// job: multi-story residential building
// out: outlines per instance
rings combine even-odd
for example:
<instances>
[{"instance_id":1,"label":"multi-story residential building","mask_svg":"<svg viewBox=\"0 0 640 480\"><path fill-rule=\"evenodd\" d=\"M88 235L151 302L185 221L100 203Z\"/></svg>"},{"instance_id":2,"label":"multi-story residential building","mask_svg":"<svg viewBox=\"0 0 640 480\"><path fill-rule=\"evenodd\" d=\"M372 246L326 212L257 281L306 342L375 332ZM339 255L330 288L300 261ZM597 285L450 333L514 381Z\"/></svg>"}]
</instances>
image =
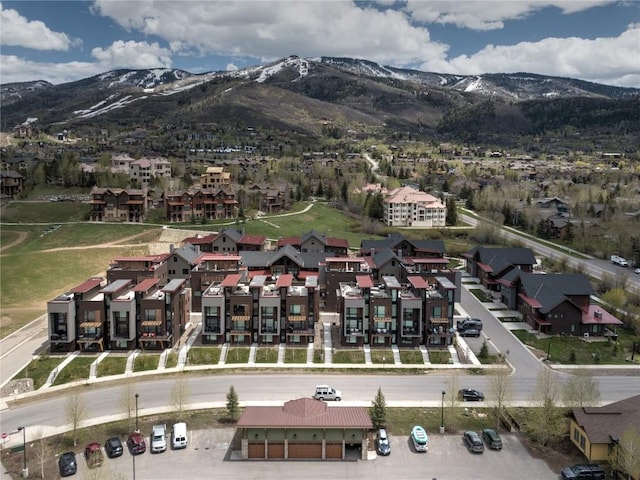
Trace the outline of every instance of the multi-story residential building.
<instances>
[{"instance_id":1,"label":"multi-story residential building","mask_svg":"<svg viewBox=\"0 0 640 480\"><path fill-rule=\"evenodd\" d=\"M106 326L108 348L114 350L130 350L137 347L137 330L136 320L138 312L136 304L136 299L132 281L128 279L121 279L113 282L104 287L101 291L104 296L105 308L107 325Z\"/></svg>"},{"instance_id":2,"label":"multi-story residential building","mask_svg":"<svg viewBox=\"0 0 640 480\"><path fill-rule=\"evenodd\" d=\"M340 284L344 282L353 282L358 275L369 275L372 273L370 264L365 257L351 257L344 256L340 257L327 257L323 263L321 270L321 282L324 282L325 287L324 308L327 311L337 311L338 307L338 293L340 289Z\"/></svg>"},{"instance_id":3,"label":"multi-story residential building","mask_svg":"<svg viewBox=\"0 0 640 480\"><path fill-rule=\"evenodd\" d=\"M146 218L150 200L147 190L92 187L90 205L91 203L90 221L109 221L142 222Z\"/></svg>"},{"instance_id":4,"label":"multi-story residential building","mask_svg":"<svg viewBox=\"0 0 640 480\"><path fill-rule=\"evenodd\" d=\"M10 198L14 198L22 192L24 183L24 176L16 171L0 171L0 194L4 196L8 196Z\"/></svg>"},{"instance_id":5,"label":"multi-story residential building","mask_svg":"<svg viewBox=\"0 0 640 480\"><path fill-rule=\"evenodd\" d=\"M183 240L183 243L189 243L199 248L201 252L217 252L236 253L244 251L263 251L267 249L268 241L266 236L256 235L247 235L242 231L232 228L223 230L218 233L214 233L204 236L189 237Z\"/></svg>"},{"instance_id":6,"label":"multi-story residential building","mask_svg":"<svg viewBox=\"0 0 640 480\"><path fill-rule=\"evenodd\" d=\"M291 189L289 184L285 182L278 182L276 183L263 183L259 184L251 183L242 188L238 195L241 194L243 199L243 208L251 207L267 214L276 214L289 209L291 204Z\"/></svg>"},{"instance_id":7,"label":"multi-story residential building","mask_svg":"<svg viewBox=\"0 0 640 480\"><path fill-rule=\"evenodd\" d=\"M237 217L238 211L236 196L235 192L227 185L225 188L206 190L167 191L163 193L160 204L165 210L166 219L172 222L182 222L198 220L233 219Z\"/></svg>"},{"instance_id":8,"label":"multi-story residential building","mask_svg":"<svg viewBox=\"0 0 640 480\"><path fill-rule=\"evenodd\" d=\"M592 288L587 276L580 274L543 274L529 273L515 268L499 280L503 304L521 313L525 322L538 331L549 334L596 336L604 336L609 329L611 334L624 323L599 305L591 303Z\"/></svg>"},{"instance_id":9,"label":"multi-story residential building","mask_svg":"<svg viewBox=\"0 0 640 480\"><path fill-rule=\"evenodd\" d=\"M392 227L417 227L421 228L444 227L446 223L447 213L447 208L442 201L433 196L410 187L401 187L393 190L386 196L383 203L384 213L383 217L384 223Z\"/></svg>"},{"instance_id":10,"label":"multi-story residential building","mask_svg":"<svg viewBox=\"0 0 640 480\"><path fill-rule=\"evenodd\" d=\"M180 279L173 280L163 287L157 278L147 278L135 285L130 279L122 279L106 284L103 278L96 277L89 280L49 302L47 307L51 349L69 351L78 349L82 351L102 351L106 349L115 349L130 350L139 346L146 349L162 349L171 347L184 331L190 315L190 289L186 288L186 280Z\"/></svg>"},{"instance_id":11,"label":"multi-story residential building","mask_svg":"<svg viewBox=\"0 0 640 480\"><path fill-rule=\"evenodd\" d=\"M167 257L171 254L161 254L159 255L146 255L126 257L117 257L113 259L107 271L107 279L110 283L120 279L128 279L137 284L145 279L152 278L157 279L160 285L165 285L169 280Z\"/></svg>"},{"instance_id":12,"label":"multi-story residential building","mask_svg":"<svg viewBox=\"0 0 640 480\"><path fill-rule=\"evenodd\" d=\"M137 185L143 188L148 188L150 183L151 179L156 178L171 179L171 164L166 158L142 158L130 162L129 167L129 175L132 181L137 182Z\"/></svg>"},{"instance_id":13,"label":"multi-story residential building","mask_svg":"<svg viewBox=\"0 0 640 480\"><path fill-rule=\"evenodd\" d=\"M317 277L309 277L303 282L296 282L292 275L282 275L277 280L265 275L257 275L245 282L240 274L229 274L221 281L213 283L202 295L202 315L203 321L202 342L206 344L216 343L247 344L254 342L262 344L272 344L285 343L293 345L306 345L313 342L315 333L315 324L318 318L318 305L319 293Z\"/></svg>"},{"instance_id":14,"label":"multi-story residential building","mask_svg":"<svg viewBox=\"0 0 640 480\"><path fill-rule=\"evenodd\" d=\"M301 252L308 252L325 253L334 256L347 256L349 249L348 240L334 237L329 237L311 229L299 237L287 237L278 239L277 244L278 250L286 245L291 245Z\"/></svg>"},{"instance_id":15,"label":"multi-story residential building","mask_svg":"<svg viewBox=\"0 0 640 480\"><path fill-rule=\"evenodd\" d=\"M446 278L438 277L435 283L431 285L421 276L410 276L407 284L401 284L395 276L384 276L381 282L375 283L370 275L357 275L354 281L341 283L338 295L338 311L340 318L340 332L342 346L360 346L365 344L388 347L395 345L402 347L415 347L422 345L443 347L452 343L454 336L453 324L454 294L456 287Z\"/></svg>"},{"instance_id":16,"label":"multi-story residential building","mask_svg":"<svg viewBox=\"0 0 640 480\"><path fill-rule=\"evenodd\" d=\"M446 207L442 201L431 195L406 186L395 189L388 193L383 202L383 217L384 223L390 226L414 227L427 228L446 226Z\"/></svg>"},{"instance_id":17,"label":"multi-story residential building","mask_svg":"<svg viewBox=\"0 0 640 480\"><path fill-rule=\"evenodd\" d=\"M496 248L479 246L462 255L467 260L466 269L467 273L473 277L477 277L483 286L492 291L500 291L499 279L515 268L525 272L532 272L535 265L536 261L533 251L528 248Z\"/></svg>"},{"instance_id":18,"label":"multi-story residential building","mask_svg":"<svg viewBox=\"0 0 640 480\"><path fill-rule=\"evenodd\" d=\"M200 185L203 190L210 190L222 188L231 184L231 172L225 172L223 167L217 166L207 166L205 173L201 174L200 179Z\"/></svg>"},{"instance_id":19,"label":"multi-story residential building","mask_svg":"<svg viewBox=\"0 0 640 480\"><path fill-rule=\"evenodd\" d=\"M48 302L47 306L48 326L51 350L74 351L78 345L77 341L80 335L87 335L89 327L85 322L98 322L102 318L91 317L90 311L85 304L81 312L80 304L95 297L103 287L106 279L99 277L94 277L73 288L65 293ZM102 331L98 331L95 326L93 332L93 343L88 343L89 337L83 337L84 345L94 344L102 338ZM81 331L79 323L85 323Z\"/></svg>"},{"instance_id":20,"label":"multi-story residential building","mask_svg":"<svg viewBox=\"0 0 640 480\"><path fill-rule=\"evenodd\" d=\"M141 349L160 349L171 348L180 338L190 317L191 292L185 279L174 279L163 287L148 291L139 300L140 330L138 334L138 341Z\"/></svg>"},{"instance_id":21,"label":"multi-story residential building","mask_svg":"<svg viewBox=\"0 0 640 480\"><path fill-rule=\"evenodd\" d=\"M202 295L211 285L221 281L231 274L240 274L240 278L246 278L246 269L242 264L242 257L238 255L233 255L225 253L202 253L195 261L190 273L190 285L192 292L192 311L200 311L202 306L201 301Z\"/></svg>"}]
</instances>

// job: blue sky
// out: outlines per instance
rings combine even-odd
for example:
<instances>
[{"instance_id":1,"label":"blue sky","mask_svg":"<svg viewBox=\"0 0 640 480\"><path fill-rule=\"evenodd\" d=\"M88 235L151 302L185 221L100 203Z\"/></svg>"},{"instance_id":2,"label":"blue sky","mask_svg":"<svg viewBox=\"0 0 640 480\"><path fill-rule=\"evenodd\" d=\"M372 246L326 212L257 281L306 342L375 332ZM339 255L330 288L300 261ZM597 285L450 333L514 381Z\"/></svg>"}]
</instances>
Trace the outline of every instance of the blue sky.
<instances>
[{"instance_id":1,"label":"blue sky","mask_svg":"<svg viewBox=\"0 0 640 480\"><path fill-rule=\"evenodd\" d=\"M1 46L0 83L45 80L56 84L77 80L118 68L179 68L195 73L235 69L267 63L293 54L303 57L336 56L361 58L387 65L440 73L473 74L507 72L526 72L575 78L612 85L640 87L640 2L633 0L614 1L610 0L384 0L372 1L308 0L275 1L269 0L215 2L211 1L95 0L91 1L5 1L1 3L0 32Z\"/></svg>"}]
</instances>

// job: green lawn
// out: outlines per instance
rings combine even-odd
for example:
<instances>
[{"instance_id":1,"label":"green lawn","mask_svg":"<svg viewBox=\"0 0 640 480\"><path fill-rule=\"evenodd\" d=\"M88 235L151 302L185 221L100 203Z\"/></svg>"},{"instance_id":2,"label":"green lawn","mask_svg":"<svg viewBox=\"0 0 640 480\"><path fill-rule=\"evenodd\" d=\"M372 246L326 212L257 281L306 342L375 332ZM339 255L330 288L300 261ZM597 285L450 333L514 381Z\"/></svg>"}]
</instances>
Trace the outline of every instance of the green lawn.
<instances>
[{"instance_id":1,"label":"green lawn","mask_svg":"<svg viewBox=\"0 0 640 480\"><path fill-rule=\"evenodd\" d=\"M402 364L424 364L424 360L421 351L418 349L400 349L400 358Z\"/></svg>"},{"instance_id":2,"label":"green lawn","mask_svg":"<svg viewBox=\"0 0 640 480\"><path fill-rule=\"evenodd\" d=\"M449 352L444 350L429 350L429 359L432 364L448 364L451 359L451 356Z\"/></svg>"},{"instance_id":3,"label":"green lawn","mask_svg":"<svg viewBox=\"0 0 640 480\"><path fill-rule=\"evenodd\" d=\"M278 347L259 347L256 349L255 362L258 363L277 363L278 355Z\"/></svg>"},{"instance_id":4,"label":"green lawn","mask_svg":"<svg viewBox=\"0 0 640 480\"><path fill-rule=\"evenodd\" d=\"M187 365L213 365L218 364L220 359L221 349L219 346L209 346L205 347L192 347L188 350L187 359Z\"/></svg>"},{"instance_id":5,"label":"green lawn","mask_svg":"<svg viewBox=\"0 0 640 480\"><path fill-rule=\"evenodd\" d=\"M100 377L123 374L125 373L127 358L128 357L124 356L109 355L102 360L98 365L98 377Z\"/></svg>"},{"instance_id":6,"label":"green lawn","mask_svg":"<svg viewBox=\"0 0 640 480\"><path fill-rule=\"evenodd\" d=\"M347 350L336 350L332 357L333 359L333 363L354 364L365 364L365 357L363 349L349 349Z\"/></svg>"},{"instance_id":7,"label":"green lawn","mask_svg":"<svg viewBox=\"0 0 640 480\"><path fill-rule=\"evenodd\" d=\"M301 347L294 347L288 346L285 351L284 362L287 363L306 363L307 359L307 348Z\"/></svg>"},{"instance_id":8,"label":"green lawn","mask_svg":"<svg viewBox=\"0 0 640 480\"><path fill-rule=\"evenodd\" d=\"M250 348L246 347L232 347L228 349L226 360L226 364L241 364L248 363L249 359L250 352Z\"/></svg>"},{"instance_id":9,"label":"green lawn","mask_svg":"<svg viewBox=\"0 0 640 480\"><path fill-rule=\"evenodd\" d=\"M314 351L314 355L313 362L317 364L323 364L324 362L324 350L321 350L317 349L315 350Z\"/></svg>"},{"instance_id":10,"label":"green lawn","mask_svg":"<svg viewBox=\"0 0 640 480\"><path fill-rule=\"evenodd\" d=\"M79 380L86 380L89 378L90 366L97 358L97 356L86 357L84 356L79 356L75 358L60 371L53 383L53 385L60 385Z\"/></svg>"},{"instance_id":11,"label":"green lawn","mask_svg":"<svg viewBox=\"0 0 640 480\"><path fill-rule=\"evenodd\" d=\"M469 292L473 294L479 301L484 303L493 301L492 300L492 299L485 294L484 290L480 289L469 289Z\"/></svg>"},{"instance_id":12,"label":"green lawn","mask_svg":"<svg viewBox=\"0 0 640 480\"><path fill-rule=\"evenodd\" d=\"M392 350L388 349L375 349L371 348L371 359L373 364L379 364L392 365L394 362L393 354Z\"/></svg>"},{"instance_id":13,"label":"green lawn","mask_svg":"<svg viewBox=\"0 0 640 480\"><path fill-rule=\"evenodd\" d=\"M172 352L171 352L167 355L166 359L165 368L173 368L177 366L178 360L178 353Z\"/></svg>"},{"instance_id":14,"label":"green lawn","mask_svg":"<svg viewBox=\"0 0 640 480\"><path fill-rule=\"evenodd\" d=\"M52 356L44 355L34 359L23 369L14 376L13 379L26 378L32 378L34 385L34 389L38 389L44 385L50 373L64 360L65 356Z\"/></svg>"},{"instance_id":15,"label":"green lawn","mask_svg":"<svg viewBox=\"0 0 640 480\"><path fill-rule=\"evenodd\" d=\"M134 362L133 371L136 372L154 370L158 368L160 354L148 353L142 353L136 357Z\"/></svg>"},{"instance_id":16,"label":"green lawn","mask_svg":"<svg viewBox=\"0 0 640 480\"><path fill-rule=\"evenodd\" d=\"M629 345L627 353L624 341L618 342L618 346L614 347L614 342L610 341L584 341L581 337L563 336L554 336L544 339L538 339L535 335L523 330L511 331L525 344L549 353L551 362L566 364L591 365L604 364L624 364L628 363L625 358L631 350Z\"/></svg>"}]
</instances>

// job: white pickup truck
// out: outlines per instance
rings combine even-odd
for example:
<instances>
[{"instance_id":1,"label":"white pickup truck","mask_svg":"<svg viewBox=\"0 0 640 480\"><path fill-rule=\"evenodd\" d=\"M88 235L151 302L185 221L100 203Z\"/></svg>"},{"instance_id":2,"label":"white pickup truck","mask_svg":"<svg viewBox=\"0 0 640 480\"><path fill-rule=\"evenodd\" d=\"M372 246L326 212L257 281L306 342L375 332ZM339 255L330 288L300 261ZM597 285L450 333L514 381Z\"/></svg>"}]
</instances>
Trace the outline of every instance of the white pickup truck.
<instances>
[{"instance_id":1,"label":"white pickup truck","mask_svg":"<svg viewBox=\"0 0 640 480\"><path fill-rule=\"evenodd\" d=\"M612 255L610 258L611 262L616 265L624 267L628 267L629 265L627 261L624 258L617 255Z\"/></svg>"}]
</instances>

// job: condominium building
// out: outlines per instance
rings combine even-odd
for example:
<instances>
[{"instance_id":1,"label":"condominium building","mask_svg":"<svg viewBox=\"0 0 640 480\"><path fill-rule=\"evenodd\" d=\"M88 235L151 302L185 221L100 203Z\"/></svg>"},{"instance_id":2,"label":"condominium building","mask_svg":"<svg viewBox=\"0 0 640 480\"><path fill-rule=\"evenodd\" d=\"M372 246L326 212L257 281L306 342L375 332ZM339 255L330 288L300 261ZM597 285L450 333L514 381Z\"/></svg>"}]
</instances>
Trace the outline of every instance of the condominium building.
<instances>
[{"instance_id":1,"label":"condominium building","mask_svg":"<svg viewBox=\"0 0 640 480\"><path fill-rule=\"evenodd\" d=\"M446 207L442 201L433 196L410 187L405 186L390 191L384 200L383 205L383 209L384 213L383 217L384 223L390 226L430 228L433 227L441 227L446 225Z\"/></svg>"}]
</instances>

